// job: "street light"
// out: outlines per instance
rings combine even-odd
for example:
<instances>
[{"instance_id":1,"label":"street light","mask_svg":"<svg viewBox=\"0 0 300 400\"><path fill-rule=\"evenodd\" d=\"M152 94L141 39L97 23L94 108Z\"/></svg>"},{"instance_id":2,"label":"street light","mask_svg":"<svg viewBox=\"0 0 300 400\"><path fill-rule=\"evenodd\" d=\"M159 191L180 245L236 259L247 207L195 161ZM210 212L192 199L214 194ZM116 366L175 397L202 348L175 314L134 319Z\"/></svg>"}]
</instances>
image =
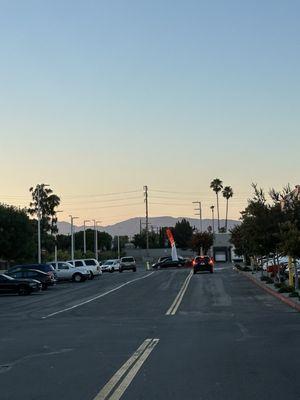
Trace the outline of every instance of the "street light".
<instances>
[{"instance_id":1,"label":"street light","mask_svg":"<svg viewBox=\"0 0 300 400\"><path fill-rule=\"evenodd\" d=\"M93 220L94 224L94 239L95 253L95 257L98 262L98 237L97 224L101 222L103 221L101 221Z\"/></svg>"},{"instance_id":2,"label":"street light","mask_svg":"<svg viewBox=\"0 0 300 400\"><path fill-rule=\"evenodd\" d=\"M71 215L68 216L71 218L71 259L74 265L74 240L73 223L74 219L75 219L79 218Z\"/></svg>"},{"instance_id":3,"label":"street light","mask_svg":"<svg viewBox=\"0 0 300 400\"><path fill-rule=\"evenodd\" d=\"M58 262L57 257L57 233L55 233L55 246L54 253L55 263L57 267L57 260ZM63 210L58 210L60 211L56 211L55 214L63 212ZM57 224L57 221L56 222Z\"/></svg>"},{"instance_id":4,"label":"street light","mask_svg":"<svg viewBox=\"0 0 300 400\"><path fill-rule=\"evenodd\" d=\"M84 247L84 255L86 255L86 223L88 222L92 222L89 220L84 220L84 233L83 237Z\"/></svg>"},{"instance_id":5,"label":"street light","mask_svg":"<svg viewBox=\"0 0 300 400\"><path fill-rule=\"evenodd\" d=\"M41 187L47 187L51 185L47 184L38 184L37 186L38 204L38 210L37 214L38 220L38 264L41 264L41 258L42 260L41 253L41 214L40 195L40 191Z\"/></svg>"}]
</instances>

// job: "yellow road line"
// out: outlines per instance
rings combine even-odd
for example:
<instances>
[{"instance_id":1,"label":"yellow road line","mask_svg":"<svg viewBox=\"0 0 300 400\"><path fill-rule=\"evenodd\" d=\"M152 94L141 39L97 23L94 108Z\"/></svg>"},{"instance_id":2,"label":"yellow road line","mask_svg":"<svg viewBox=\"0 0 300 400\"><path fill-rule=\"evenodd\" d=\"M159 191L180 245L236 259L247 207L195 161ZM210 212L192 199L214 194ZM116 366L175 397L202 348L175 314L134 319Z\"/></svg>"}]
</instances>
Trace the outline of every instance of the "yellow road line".
<instances>
[{"instance_id":1,"label":"yellow road line","mask_svg":"<svg viewBox=\"0 0 300 400\"><path fill-rule=\"evenodd\" d=\"M180 305L184 295L186 291L193 274L193 270L191 270L189 274L185 280L183 284L174 301L171 306L166 313L166 315L175 315Z\"/></svg>"}]
</instances>

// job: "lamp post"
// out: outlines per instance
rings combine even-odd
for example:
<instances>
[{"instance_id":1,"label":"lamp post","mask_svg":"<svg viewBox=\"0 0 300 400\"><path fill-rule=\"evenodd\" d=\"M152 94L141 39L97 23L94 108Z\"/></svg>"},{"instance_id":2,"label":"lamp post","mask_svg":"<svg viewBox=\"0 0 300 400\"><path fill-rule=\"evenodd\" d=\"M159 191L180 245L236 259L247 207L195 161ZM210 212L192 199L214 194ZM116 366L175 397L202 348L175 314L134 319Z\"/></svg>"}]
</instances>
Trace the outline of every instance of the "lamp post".
<instances>
[{"instance_id":1,"label":"lamp post","mask_svg":"<svg viewBox=\"0 0 300 400\"><path fill-rule=\"evenodd\" d=\"M57 233L55 233L55 244L54 253L55 263L57 267L58 256L57 258ZM63 212L63 210L58 210L60 211L56 211L55 214ZM56 222L57 224L57 219Z\"/></svg>"},{"instance_id":2,"label":"lamp post","mask_svg":"<svg viewBox=\"0 0 300 400\"><path fill-rule=\"evenodd\" d=\"M101 222L102 221L93 220L94 224L94 241L95 253L95 257L98 262L98 235L97 224Z\"/></svg>"},{"instance_id":3,"label":"lamp post","mask_svg":"<svg viewBox=\"0 0 300 400\"><path fill-rule=\"evenodd\" d=\"M38 184L37 187L37 193L38 197L37 201L38 209L37 213L38 225L38 264L41 264L42 257L41 256L41 217L42 219L41 212L41 204L40 192L41 188L47 187L50 185L46 184Z\"/></svg>"},{"instance_id":4,"label":"lamp post","mask_svg":"<svg viewBox=\"0 0 300 400\"><path fill-rule=\"evenodd\" d=\"M212 213L212 222L213 234L215 232L214 225L214 210L215 206L213 204L210 208Z\"/></svg>"},{"instance_id":5,"label":"lamp post","mask_svg":"<svg viewBox=\"0 0 300 400\"><path fill-rule=\"evenodd\" d=\"M91 221L89 220L84 220L84 229L83 240L84 244L83 242L84 248L84 255L86 255L86 223Z\"/></svg>"},{"instance_id":6,"label":"lamp post","mask_svg":"<svg viewBox=\"0 0 300 400\"><path fill-rule=\"evenodd\" d=\"M74 219L75 219L79 218L71 215L68 216L71 218L71 259L74 264L74 252L75 248L74 243L74 230L73 223Z\"/></svg>"}]
</instances>

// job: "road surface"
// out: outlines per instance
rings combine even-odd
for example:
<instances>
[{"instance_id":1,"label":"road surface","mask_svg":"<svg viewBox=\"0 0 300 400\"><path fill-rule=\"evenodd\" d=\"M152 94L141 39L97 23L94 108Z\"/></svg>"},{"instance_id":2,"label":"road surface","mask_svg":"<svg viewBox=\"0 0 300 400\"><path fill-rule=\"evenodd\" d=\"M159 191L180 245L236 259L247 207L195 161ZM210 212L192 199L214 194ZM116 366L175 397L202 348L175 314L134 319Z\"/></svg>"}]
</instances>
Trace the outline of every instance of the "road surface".
<instances>
[{"instance_id":1,"label":"road surface","mask_svg":"<svg viewBox=\"0 0 300 400\"><path fill-rule=\"evenodd\" d=\"M191 275L189 270L171 270L127 272L102 275L99 279L79 284L65 283L44 292L26 297L0 295L0 400L178 400L246 400L250 399L295 400L300 397L300 372L299 368L300 352L300 314L255 286L244 277L234 272L231 266L216 265L214 274Z\"/></svg>"}]
</instances>

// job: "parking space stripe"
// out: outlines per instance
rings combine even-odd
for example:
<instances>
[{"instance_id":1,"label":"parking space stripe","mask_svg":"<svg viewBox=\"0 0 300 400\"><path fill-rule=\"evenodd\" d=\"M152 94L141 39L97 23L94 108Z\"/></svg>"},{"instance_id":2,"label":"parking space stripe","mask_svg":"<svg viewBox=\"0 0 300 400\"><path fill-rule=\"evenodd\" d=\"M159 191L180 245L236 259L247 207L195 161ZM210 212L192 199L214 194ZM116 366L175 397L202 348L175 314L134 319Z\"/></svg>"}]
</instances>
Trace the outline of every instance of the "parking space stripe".
<instances>
[{"instance_id":1,"label":"parking space stripe","mask_svg":"<svg viewBox=\"0 0 300 400\"><path fill-rule=\"evenodd\" d=\"M189 274L185 280L183 284L174 301L171 306L166 313L166 315L175 315L180 305L184 295L186 291L190 281L193 275L193 270L191 270Z\"/></svg>"},{"instance_id":2,"label":"parking space stripe","mask_svg":"<svg viewBox=\"0 0 300 400\"><path fill-rule=\"evenodd\" d=\"M70 307L57 311L42 317L42 319L46 319L65 312L70 311L77 308L92 302L98 299L106 296L132 283L149 277L155 273L153 272L150 273L142 277L137 278L126 282L122 284L117 287L110 290L104 293L98 295L92 298L74 305Z\"/></svg>"},{"instance_id":3,"label":"parking space stripe","mask_svg":"<svg viewBox=\"0 0 300 400\"><path fill-rule=\"evenodd\" d=\"M153 350L158 343L160 339L146 339L142 344L135 352L123 365L113 376L93 400L119 400L122 396L131 383L142 366L150 355Z\"/></svg>"}]
</instances>

